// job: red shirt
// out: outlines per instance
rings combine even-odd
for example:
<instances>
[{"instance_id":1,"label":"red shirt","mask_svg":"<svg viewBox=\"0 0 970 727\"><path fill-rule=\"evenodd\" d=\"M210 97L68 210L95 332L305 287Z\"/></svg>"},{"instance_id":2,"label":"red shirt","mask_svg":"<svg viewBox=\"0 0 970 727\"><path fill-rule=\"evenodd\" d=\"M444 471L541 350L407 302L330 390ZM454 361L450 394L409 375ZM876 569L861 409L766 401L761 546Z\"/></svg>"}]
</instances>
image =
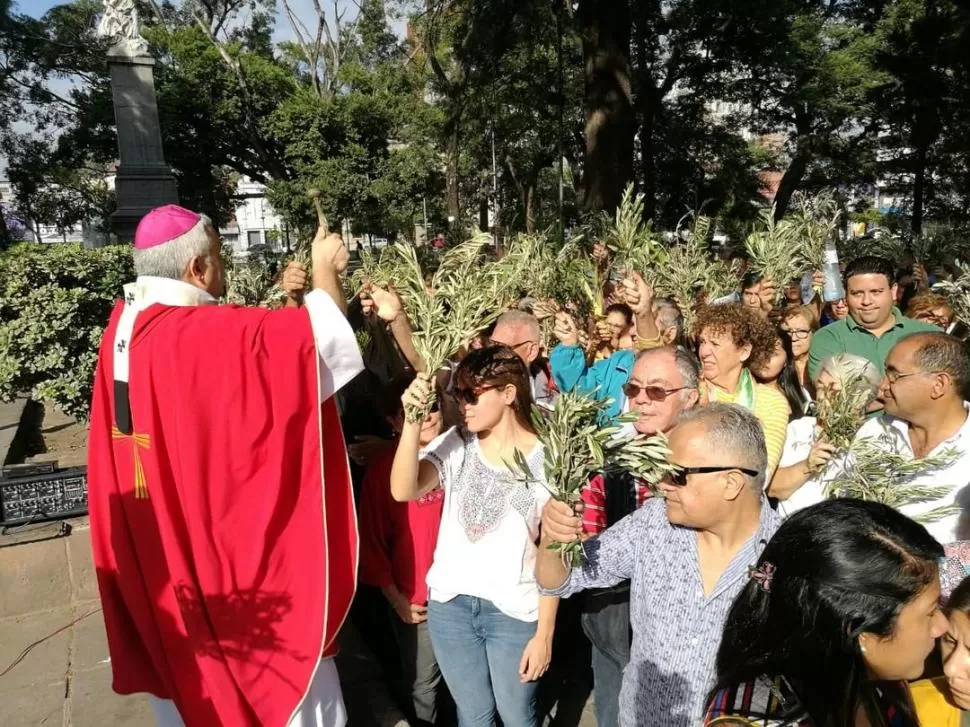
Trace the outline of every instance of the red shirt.
<instances>
[{"instance_id":1,"label":"red shirt","mask_svg":"<svg viewBox=\"0 0 970 727\"><path fill-rule=\"evenodd\" d=\"M359 519L361 552L360 557L360 579L363 583L382 588L393 585L415 605L426 605L428 598L426 575L432 563L444 505L444 491L439 488L412 502L401 503L394 500L390 491L390 474L396 447L393 443L388 449L375 457L367 467L362 486Z\"/></svg>"},{"instance_id":2,"label":"red shirt","mask_svg":"<svg viewBox=\"0 0 970 727\"><path fill-rule=\"evenodd\" d=\"M581 497L584 504L583 517L583 529L584 533L595 535L600 533L607 529L608 525L606 504L607 500L603 474L598 474L592 477L589 481L581 490ZM649 486L644 482L637 482L637 506L640 507L651 494Z\"/></svg>"}]
</instances>

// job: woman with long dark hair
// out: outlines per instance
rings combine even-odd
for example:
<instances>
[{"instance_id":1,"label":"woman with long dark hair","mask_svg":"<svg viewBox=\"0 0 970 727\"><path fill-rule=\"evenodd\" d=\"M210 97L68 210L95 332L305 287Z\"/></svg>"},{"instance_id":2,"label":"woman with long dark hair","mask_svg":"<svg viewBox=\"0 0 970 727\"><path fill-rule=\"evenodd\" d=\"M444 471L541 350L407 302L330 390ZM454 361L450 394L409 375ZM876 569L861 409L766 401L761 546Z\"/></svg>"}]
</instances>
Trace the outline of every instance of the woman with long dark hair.
<instances>
[{"instance_id":1,"label":"woman with long dark hair","mask_svg":"<svg viewBox=\"0 0 970 727\"><path fill-rule=\"evenodd\" d=\"M457 705L461 727L492 726L496 709L504 724L517 727L536 726L535 690L550 661L558 598L540 596L534 574L541 509L551 496L542 481L523 482L507 467L521 452L536 480L542 480L544 452L530 421L532 399L529 372L520 357L508 346L497 345L471 351L455 369L454 388L465 426L452 428L421 450L420 423L405 422L391 472L391 493L397 501L414 501L441 488L444 492L443 514L432 564L428 574L428 631L441 672ZM405 407L423 407L431 392L429 377L420 375L403 396Z\"/></svg>"},{"instance_id":2,"label":"woman with long dark hair","mask_svg":"<svg viewBox=\"0 0 970 727\"><path fill-rule=\"evenodd\" d=\"M778 329L771 357L761 362L759 368L752 368L752 372L757 380L761 383L771 386L784 395L790 407L789 421L803 417L809 401L804 392L800 383L794 362L793 345L790 335L786 331Z\"/></svg>"},{"instance_id":3,"label":"woman with long dark hair","mask_svg":"<svg viewBox=\"0 0 970 727\"><path fill-rule=\"evenodd\" d=\"M836 498L799 511L782 524L751 572L751 580L731 607L718 653L716 680L705 725L771 725L777 727L910 727L918 724L905 682L921 676L925 660L948 625L939 607L940 587L937 560L944 550L922 526L883 504Z\"/></svg>"}]
</instances>

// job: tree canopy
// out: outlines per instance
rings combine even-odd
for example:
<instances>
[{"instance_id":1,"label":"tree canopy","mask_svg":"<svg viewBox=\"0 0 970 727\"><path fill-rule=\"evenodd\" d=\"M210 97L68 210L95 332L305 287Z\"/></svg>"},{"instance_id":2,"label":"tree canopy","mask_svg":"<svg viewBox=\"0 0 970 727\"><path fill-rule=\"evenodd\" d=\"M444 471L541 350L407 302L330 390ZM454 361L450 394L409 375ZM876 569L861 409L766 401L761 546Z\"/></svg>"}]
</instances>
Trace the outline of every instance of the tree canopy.
<instances>
[{"instance_id":1,"label":"tree canopy","mask_svg":"<svg viewBox=\"0 0 970 727\"><path fill-rule=\"evenodd\" d=\"M356 231L410 238L427 213L431 227L491 225L504 232L574 224L583 213L614 209L628 181L644 193L644 216L669 229L688 211L702 209L725 229L744 227L773 196L779 217L797 190L836 186L845 199L869 194L878 180L899 190L915 231L928 219L965 219L970 199L970 12L955 0L754 0L742 4L725 0L609 0L551 3L528 0L363 0L358 4L297 6L292 0L185 0L140 3L140 16L152 55L166 160L175 171L181 200L225 223L233 215L235 183L244 175L267 185L271 202L293 228L313 224L306 188L318 187L331 220L350 220ZM0 143L21 215L66 228L83 219L108 219L114 202L105 182L117 155L105 41L94 36L99 0L73 0L32 19L7 0L0 0ZM406 38L394 32L406 21Z\"/></svg>"}]
</instances>

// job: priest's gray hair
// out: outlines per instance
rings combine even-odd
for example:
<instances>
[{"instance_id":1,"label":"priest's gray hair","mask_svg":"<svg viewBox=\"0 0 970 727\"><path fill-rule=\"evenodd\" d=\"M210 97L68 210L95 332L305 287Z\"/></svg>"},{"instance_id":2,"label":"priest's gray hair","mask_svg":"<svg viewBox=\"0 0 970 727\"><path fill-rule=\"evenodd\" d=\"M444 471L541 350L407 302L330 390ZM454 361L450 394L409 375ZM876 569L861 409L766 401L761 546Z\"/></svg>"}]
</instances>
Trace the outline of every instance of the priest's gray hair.
<instances>
[{"instance_id":1,"label":"priest's gray hair","mask_svg":"<svg viewBox=\"0 0 970 727\"><path fill-rule=\"evenodd\" d=\"M211 242L206 229L212 226L211 218L201 214L199 222L184 234L167 242L145 249L133 249L134 266L137 276L149 276L179 280L183 278L187 268L193 258L199 256L208 258L211 251Z\"/></svg>"},{"instance_id":2,"label":"priest's gray hair","mask_svg":"<svg viewBox=\"0 0 970 727\"><path fill-rule=\"evenodd\" d=\"M678 419L678 426L696 422L706 426L705 448L716 461L710 461L713 466L743 467L759 472L757 476L745 475L750 487L757 492L763 491L766 482L767 456L765 436L758 418L749 410L737 404L714 402L683 412Z\"/></svg>"}]
</instances>

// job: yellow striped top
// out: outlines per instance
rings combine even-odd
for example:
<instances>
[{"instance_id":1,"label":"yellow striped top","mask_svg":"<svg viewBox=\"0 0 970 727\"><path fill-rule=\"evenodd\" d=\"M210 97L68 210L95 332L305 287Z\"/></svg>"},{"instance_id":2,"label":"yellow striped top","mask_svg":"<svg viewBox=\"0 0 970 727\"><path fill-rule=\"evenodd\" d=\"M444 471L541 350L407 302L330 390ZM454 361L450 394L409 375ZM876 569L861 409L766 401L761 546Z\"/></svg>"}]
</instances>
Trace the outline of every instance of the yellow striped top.
<instances>
[{"instance_id":1,"label":"yellow striped top","mask_svg":"<svg viewBox=\"0 0 970 727\"><path fill-rule=\"evenodd\" d=\"M785 396L773 387L764 384L754 383L754 413L761 423L766 442L768 467L766 476L769 480L780 460L784 447L790 414L790 407ZM736 403L737 393L732 394L709 384L714 400L725 403Z\"/></svg>"}]
</instances>

